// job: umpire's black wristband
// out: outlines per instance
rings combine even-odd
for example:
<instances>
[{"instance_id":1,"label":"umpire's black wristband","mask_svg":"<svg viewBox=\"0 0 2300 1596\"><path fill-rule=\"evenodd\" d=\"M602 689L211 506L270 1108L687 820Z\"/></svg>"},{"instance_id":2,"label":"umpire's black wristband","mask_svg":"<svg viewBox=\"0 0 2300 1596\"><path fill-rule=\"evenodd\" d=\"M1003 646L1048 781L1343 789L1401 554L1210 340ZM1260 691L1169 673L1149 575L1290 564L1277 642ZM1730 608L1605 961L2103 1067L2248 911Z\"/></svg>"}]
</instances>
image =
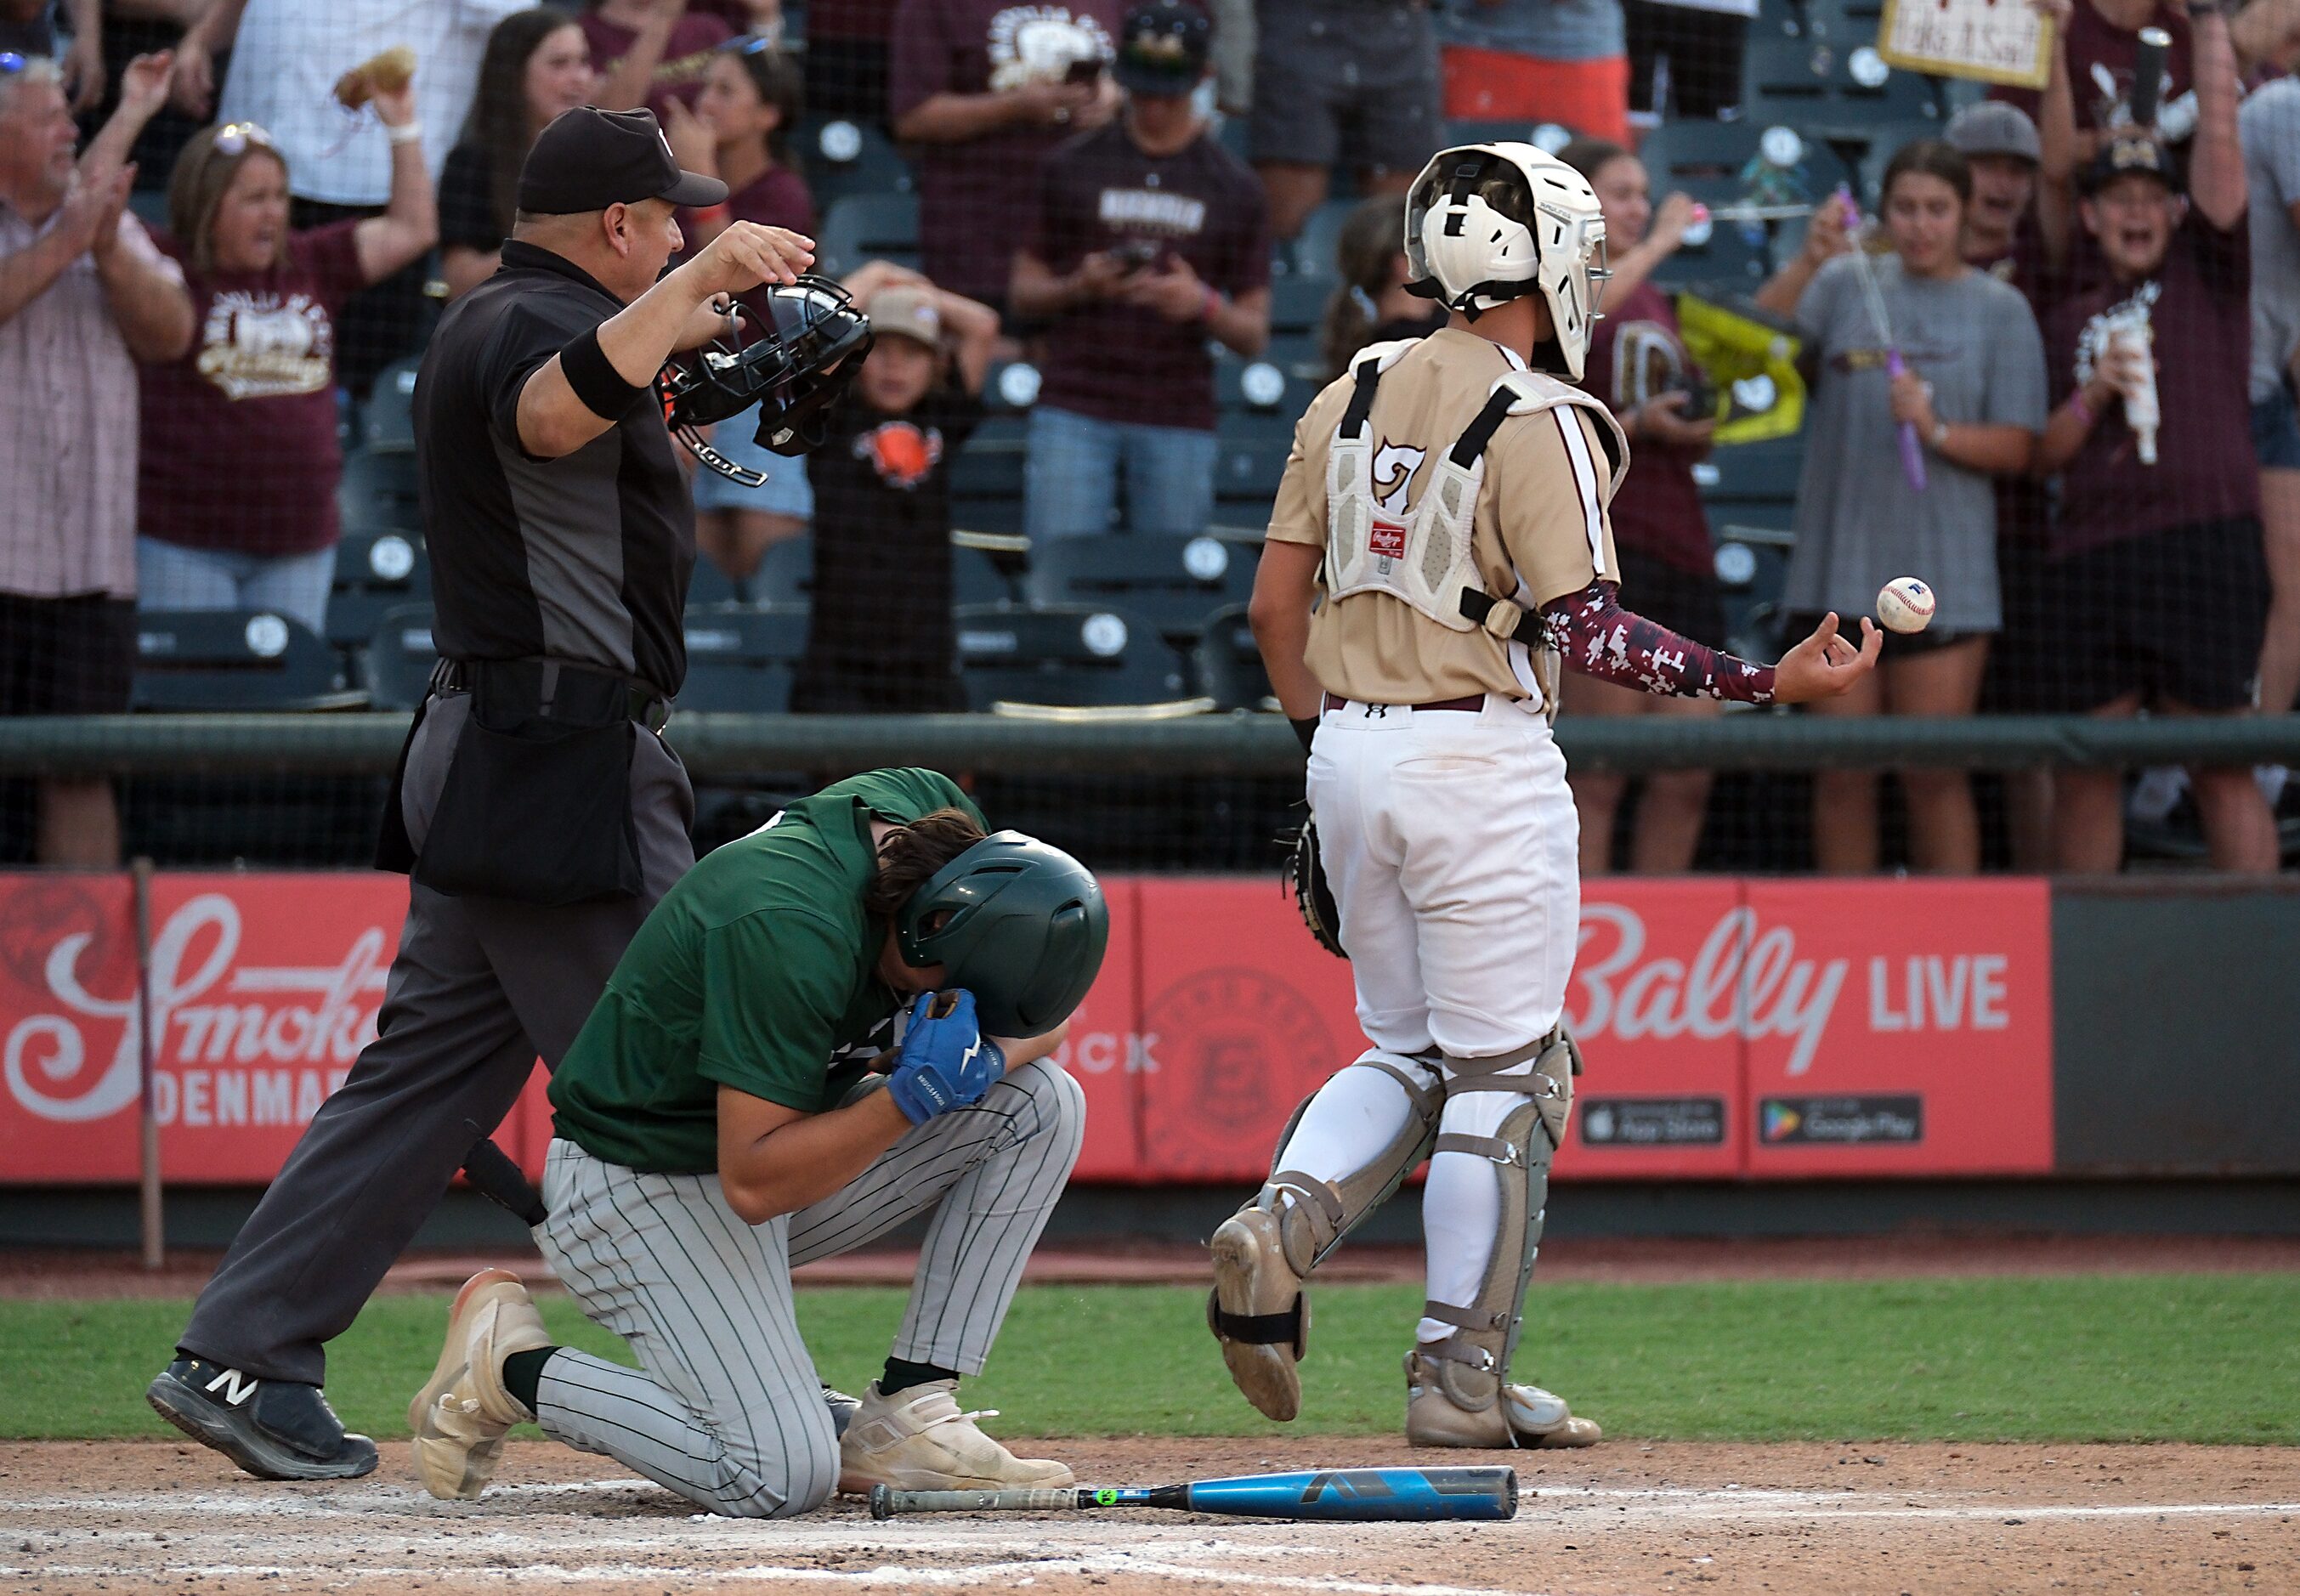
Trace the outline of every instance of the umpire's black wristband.
<instances>
[{"instance_id":1,"label":"umpire's black wristband","mask_svg":"<svg viewBox=\"0 0 2300 1596\"><path fill-rule=\"evenodd\" d=\"M1289 719L1289 723L1306 753L1311 751L1314 736L1320 719L1317 716L1301 719Z\"/></svg>"},{"instance_id":2,"label":"umpire's black wristband","mask_svg":"<svg viewBox=\"0 0 2300 1596\"><path fill-rule=\"evenodd\" d=\"M629 411L634 402L646 390L647 385L629 383L618 372L599 345L596 328L587 331L562 347L559 354L562 370L576 397L595 415L604 421L616 422Z\"/></svg>"}]
</instances>

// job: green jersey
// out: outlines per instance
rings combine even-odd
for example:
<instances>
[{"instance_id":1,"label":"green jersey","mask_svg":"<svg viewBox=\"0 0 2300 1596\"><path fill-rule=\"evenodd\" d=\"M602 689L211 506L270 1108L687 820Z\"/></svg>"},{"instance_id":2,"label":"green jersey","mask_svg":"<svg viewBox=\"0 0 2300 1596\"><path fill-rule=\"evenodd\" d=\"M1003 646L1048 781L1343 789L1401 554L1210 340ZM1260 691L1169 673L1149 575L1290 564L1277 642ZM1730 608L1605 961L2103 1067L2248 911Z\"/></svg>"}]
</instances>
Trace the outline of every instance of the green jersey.
<instances>
[{"instance_id":1,"label":"green jersey","mask_svg":"<svg viewBox=\"0 0 2300 1596\"><path fill-rule=\"evenodd\" d=\"M960 808L981 821L977 807L944 775L912 769L876 770L839 782L789 807L763 827L700 859L645 920L549 1086L555 1133L605 1161L652 1173L706 1173L717 1170L717 1093L720 1085L808 1113L833 1107L861 1068L833 1068L833 1055L867 1037L892 1016L899 998L875 973L885 932L867 919L861 900L878 867L869 822L908 823L942 808Z\"/></svg>"}]
</instances>

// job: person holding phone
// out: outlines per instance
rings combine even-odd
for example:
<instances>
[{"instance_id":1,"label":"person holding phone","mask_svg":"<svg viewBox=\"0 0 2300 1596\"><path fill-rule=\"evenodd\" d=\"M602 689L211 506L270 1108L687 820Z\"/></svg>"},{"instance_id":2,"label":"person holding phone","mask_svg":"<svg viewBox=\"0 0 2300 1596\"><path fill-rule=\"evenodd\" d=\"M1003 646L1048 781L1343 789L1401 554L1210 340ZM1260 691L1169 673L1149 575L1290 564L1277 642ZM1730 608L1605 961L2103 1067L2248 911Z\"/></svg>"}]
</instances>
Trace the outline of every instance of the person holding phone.
<instances>
[{"instance_id":1,"label":"person holding phone","mask_svg":"<svg viewBox=\"0 0 2300 1596\"><path fill-rule=\"evenodd\" d=\"M1105 71L1120 18L1121 0L1062 0L1021 7L1004 0L903 0L894 24L888 96L890 126L897 138L917 148L922 270L938 286L971 300L1005 308L1011 242L1027 230L1039 163L1065 141L1106 126L1116 113L1122 97Z\"/></svg>"},{"instance_id":2,"label":"person holding phone","mask_svg":"<svg viewBox=\"0 0 2300 1596\"><path fill-rule=\"evenodd\" d=\"M1124 478L1124 525L1133 532L1195 535L1212 519L1215 409L1209 340L1252 356L1269 338L1269 247L1264 195L1250 170L1211 138L1191 97L1208 71L1211 24L1186 0L1149 0L1126 13L1115 73L1129 96L1122 120L1062 148L1042 169L1038 210L1012 262L1010 304L1016 316L1049 321L1041 391L1031 418L1024 524L1033 539L1107 532Z\"/></svg>"}]
</instances>

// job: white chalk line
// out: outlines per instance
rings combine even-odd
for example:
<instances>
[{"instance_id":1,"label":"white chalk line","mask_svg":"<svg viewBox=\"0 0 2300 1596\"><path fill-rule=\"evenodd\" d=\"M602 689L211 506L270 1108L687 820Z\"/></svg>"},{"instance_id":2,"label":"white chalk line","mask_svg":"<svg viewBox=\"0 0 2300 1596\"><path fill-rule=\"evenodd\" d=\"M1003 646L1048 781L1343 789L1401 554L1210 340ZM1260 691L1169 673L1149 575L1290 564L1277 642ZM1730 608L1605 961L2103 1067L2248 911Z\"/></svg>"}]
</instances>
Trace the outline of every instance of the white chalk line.
<instances>
[{"instance_id":1,"label":"white chalk line","mask_svg":"<svg viewBox=\"0 0 2300 1596\"><path fill-rule=\"evenodd\" d=\"M410 1580L566 1584L691 1579L766 1583L804 1582L864 1585L963 1587L1074 1575L1126 1575L1198 1583L1236 1583L1246 1576L1259 1589L1321 1592L1335 1596L1524 1596L1518 1591L1421 1583L1396 1584L1196 1567L1114 1553L1090 1557L1039 1559L949 1568L888 1565L867 1570L762 1567L721 1568L649 1564L470 1567L428 1565L381 1568L371 1564L320 1571L310 1565L217 1564L154 1567L84 1564L13 1567L0 1566L0 1578L133 1579L163 1572L172 1578L264 1578L346 1581Z\"/></svg>"},{"instance_id":2,"label":"white chalk line","mask_svg":"<svg viewBox=\"0 0 2300 1596\"><path fill-rule=\"evenodd\" d=\"M1606 1507L1639 1517L1781 1517L2076 1518L2206 1515L2270 1516L2300 1513L2300 1502L2240 1502L2024 1505L2011 1501L1923 1505L1923 1492L1863 1492L1759 1488L1584 1487L1552 1484L1526 1493L1520 1517ZM357 1521L373 1537L379 1513L476 1527L494 1521L533 1526L533 1511L490 1512L488 1504L504 1498L574 1493L629 1495L635 1504L678 1504L676 1496L645 1481L618 1480L497 1485L480 1504L439 1502L411 1491L379 1486L310 1493L90 1493L0 1500L0 1515L135 1514L342 1518ZM939 1515L946 1538L938 1542L901 1525L838 1520L769 1522L688 1513L662 1517L664 1526L708 1524L714 1540L747 1536L788 1550L879 1544L916 1550L990 1546L1013 1519L962 1519L982 1526L979 1539ZM1079 1512L1032 1519L1039 1537L1019 1544L1042 1544L1044 1533L1090 1533L1096 1527L1155 1531L1157 1525ZM1238 1530L1299 1530L1303 1521L1239 1522ZM666 1544L696 1532L681 1529L677 1535L629 1541L634 1547ZM611 1543L588 1519L580 1532L588 1544Z\"/></svg>"}]
</instances>

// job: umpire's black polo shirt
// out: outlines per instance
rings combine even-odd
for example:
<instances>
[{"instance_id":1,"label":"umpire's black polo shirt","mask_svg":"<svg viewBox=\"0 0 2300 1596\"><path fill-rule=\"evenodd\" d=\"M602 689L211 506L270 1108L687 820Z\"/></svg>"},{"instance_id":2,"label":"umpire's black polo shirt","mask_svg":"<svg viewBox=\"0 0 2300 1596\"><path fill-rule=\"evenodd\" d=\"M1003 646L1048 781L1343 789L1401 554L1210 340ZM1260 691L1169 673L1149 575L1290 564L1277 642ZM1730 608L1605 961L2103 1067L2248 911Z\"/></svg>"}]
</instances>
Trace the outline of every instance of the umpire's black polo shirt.
<instances>
[{"instance_id":1,"label":"umpire's black polo shirt","mask_svg":"<svg viewBox=\"0 0 2300 1596\"><path fill-rule=\"evenodd\" d=\"M421 505L433 575L435 644L442 656L463 661L550 657L632 675L666 695L679 692L687 665L680 618L696 556L693 503L659 404L649 391L609 430L573 453L551 461L529 455L519 444L515 410L524 381L569 342L625 308L589 274L554 253L515 240L504 245L501 270L449 307L433 336L412 401Z\"/></svg>"}]
</instances>

